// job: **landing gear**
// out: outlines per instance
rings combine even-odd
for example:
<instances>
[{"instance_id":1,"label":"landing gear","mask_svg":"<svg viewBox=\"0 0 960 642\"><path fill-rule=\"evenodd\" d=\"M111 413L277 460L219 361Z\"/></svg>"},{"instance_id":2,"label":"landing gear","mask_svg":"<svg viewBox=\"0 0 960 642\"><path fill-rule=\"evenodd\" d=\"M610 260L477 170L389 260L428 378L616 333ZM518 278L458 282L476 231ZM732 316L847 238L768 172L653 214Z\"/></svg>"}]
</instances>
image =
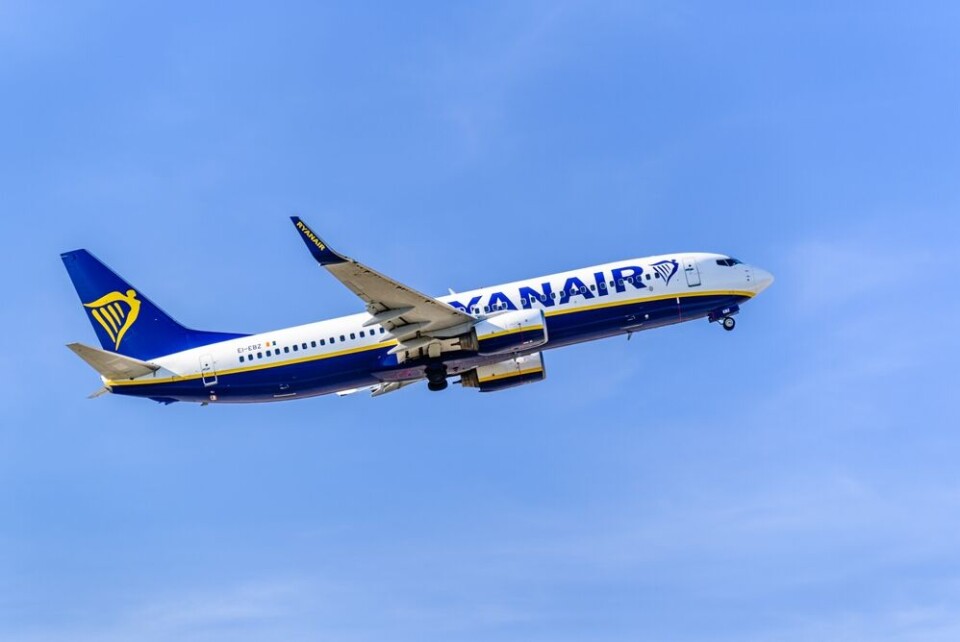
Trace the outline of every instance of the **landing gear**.
<instances>
[{"instance_id":1,"label":"landing gear","mask_svg":"<svg viewBox=\"0 0 960 642\"><path fill-rule=\"evenodd\" d=\"M720 322L721 326L727 331L731 331L736 327L736 322L733 316L739 312L739 305L733 305L728 307L712 311L708 315L708 321L712 323L715 322Z\"/></svg>"},{"instance_id":2,"label":"landing gear","mask_svg":"<svg viewBox=\"0 0 960 642\"><path fill-rule=\"evenodd\" d=\"M447 376L447 369L445 365L441 364L427 366L425 373L428 381L428 389L431 391L442 391L448 387Z\"/></svg>"}]
</instances>

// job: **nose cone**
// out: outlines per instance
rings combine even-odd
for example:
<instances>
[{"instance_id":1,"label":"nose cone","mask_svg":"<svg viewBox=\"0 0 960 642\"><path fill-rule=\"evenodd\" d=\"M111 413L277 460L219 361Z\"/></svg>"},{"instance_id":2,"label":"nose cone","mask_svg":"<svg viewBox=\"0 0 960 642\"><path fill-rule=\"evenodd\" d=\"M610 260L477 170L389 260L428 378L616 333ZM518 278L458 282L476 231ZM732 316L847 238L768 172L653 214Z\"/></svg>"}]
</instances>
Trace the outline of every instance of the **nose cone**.
<instances>
[{"instance_id":1,"label":"nose cone","mask_svg":"<svg viewBox=\"0 0 960 642\"><path fill-rule=\"evenodd\" d=\"M760 268L753 268L754 284L755 292L758 294L769 287L773 283L774 279L772 274Z\"/></svg>"}]
</instances>

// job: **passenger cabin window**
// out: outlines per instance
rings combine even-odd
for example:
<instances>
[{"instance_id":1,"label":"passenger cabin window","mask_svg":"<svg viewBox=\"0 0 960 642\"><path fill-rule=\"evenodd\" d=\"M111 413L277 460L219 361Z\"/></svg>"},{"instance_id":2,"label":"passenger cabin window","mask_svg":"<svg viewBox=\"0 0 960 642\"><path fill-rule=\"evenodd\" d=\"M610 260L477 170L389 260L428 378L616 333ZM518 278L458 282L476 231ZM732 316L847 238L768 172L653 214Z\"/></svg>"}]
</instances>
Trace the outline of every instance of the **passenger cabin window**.
<instances>
[{"instance_id":1,"label":"passenger cabin window","mask_svg":"<svg viewBox=\"0 0 960 642\"><path fill-rule=\"evenodd\" d=\"M292 347L294 352L298 351L298 345L296 344L295 343Z\"/></svg>"},{"instance_id":2,"label":"passenger cabin window","mask_svg":"<svg viewBox=\"0 0 960 642\"><path fill-rule=\"evenodd\" d=\"M340 341L343 342L346 340L345 337L345 335L340 335Z\"/></svg>"},{"instance_id":3,"label":"passenger cabin window","mask_svg":"<svg viewBox=\"0 0 960 642\"><path fill-rule=\"evenodd\" d=\"M263 354L262 352L258 352L257 354L257 358L259 359L263 358Z\"/></svg>"},{"instance_id":4,"label":"passenger cabin window","mask_svg":"<svg viewBox=\"0 0 960 642\"><path fill-rule=\"evenodd\" d=\"M316 348L317 347L317 343L316 340L314 340L310 342L310 344L312 348Z\"/></svg>"},{"instance_id":5,"label":"passenger cabin window","mask_svg":"<svg viewBox=\"0 0 960 642\"><path fill-rule=\"evenodd\" d=\"M284 352L285 353L289 353L290 351L289 347L284 346L286 347L283 348Z\"/></svg>"},{"instance_id":6,"label":"passenger cabin window","mask_svg":"<svg viewBox=\"0 0 960 642\"><path fill-rule=\"evenodd\" d=\"M350 336L351 340L355 340L356 338L356 334L354 333L350 333Z\"/></svg>"},{"instance_id":7,"label":"passenger cabin window","mask_svg":"<svg viewBox=\"0 0 960 642\"><path fill-rule=\"evenodd\" d=\"M335 339L334 337L330 337L329 340L330 343L333 344L335 343Z\"/></svg>"},{"instance_id":8,"label":"passenger cabin window","mask_svg":"<svg viewBox=\"0 0 960 642\"><path fill-rule=\"evenodd\" d=\"M320 346L324 346L326 342L325 339L320 339L319 342Z\"/></svg>"},{"instance_id":9,"label":"passenger cabin window","mask_svg":"<svg viewBox=\"0 0 960 642\"><path fill-rule=\"evenodd\" d=\"M242 364L245 360L245 359L243 355L242 354L239 358L239 360Z\"/></svg>"}]
</instances>

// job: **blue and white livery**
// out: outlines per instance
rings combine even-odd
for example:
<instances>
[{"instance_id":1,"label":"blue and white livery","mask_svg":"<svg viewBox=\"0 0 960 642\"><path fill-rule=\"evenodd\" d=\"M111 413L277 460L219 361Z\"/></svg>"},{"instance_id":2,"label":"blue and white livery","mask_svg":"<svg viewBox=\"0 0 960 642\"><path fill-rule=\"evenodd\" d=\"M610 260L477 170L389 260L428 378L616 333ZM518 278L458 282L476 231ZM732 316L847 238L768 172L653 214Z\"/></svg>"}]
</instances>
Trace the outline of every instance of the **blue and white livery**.
<instances>
[{"instance_id":1,"label":"blue and white livery","mask_svg":"<svg viewBox=\"0 0 960 642\"><path fill-rule=\"evenodd\" d=\"M426 379L429 390L444 390L452 376L461 384L487 393L545 379L544 350L705 318L732 331L739 306L772 284L773 275L723 254L681 253L620 261L441 297L425 295L333 250L299 218L293 217L294 226L315 260L365 302L364 313L258 334L197 331L182 326L86 250L69 251L61 256L102 348L76 343L67 346L100 373L104 387L95 396L108 392L163 402L259 402L368 391L375 397Z\"/></svg>"}]
</instances>

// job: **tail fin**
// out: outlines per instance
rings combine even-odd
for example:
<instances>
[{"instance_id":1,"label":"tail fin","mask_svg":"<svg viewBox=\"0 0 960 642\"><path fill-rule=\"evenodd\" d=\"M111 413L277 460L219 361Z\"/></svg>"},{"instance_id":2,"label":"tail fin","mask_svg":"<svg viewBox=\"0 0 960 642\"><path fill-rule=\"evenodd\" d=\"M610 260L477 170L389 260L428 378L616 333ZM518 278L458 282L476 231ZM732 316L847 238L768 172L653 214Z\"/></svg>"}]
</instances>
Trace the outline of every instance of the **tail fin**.
<instances>
[{"instance_id":1,"label":"tail fin","mask_svg":"<svg viewBox=\"0 0 960 642\"><path fill-rule=\"evenodd\" d=\"M239 334L197 331L186 328L175 321L147 298L86 250L82 249L64 253L61 257L100 342L105 350L142 360L243 336Z\"/></svg>"}]
</instances>

